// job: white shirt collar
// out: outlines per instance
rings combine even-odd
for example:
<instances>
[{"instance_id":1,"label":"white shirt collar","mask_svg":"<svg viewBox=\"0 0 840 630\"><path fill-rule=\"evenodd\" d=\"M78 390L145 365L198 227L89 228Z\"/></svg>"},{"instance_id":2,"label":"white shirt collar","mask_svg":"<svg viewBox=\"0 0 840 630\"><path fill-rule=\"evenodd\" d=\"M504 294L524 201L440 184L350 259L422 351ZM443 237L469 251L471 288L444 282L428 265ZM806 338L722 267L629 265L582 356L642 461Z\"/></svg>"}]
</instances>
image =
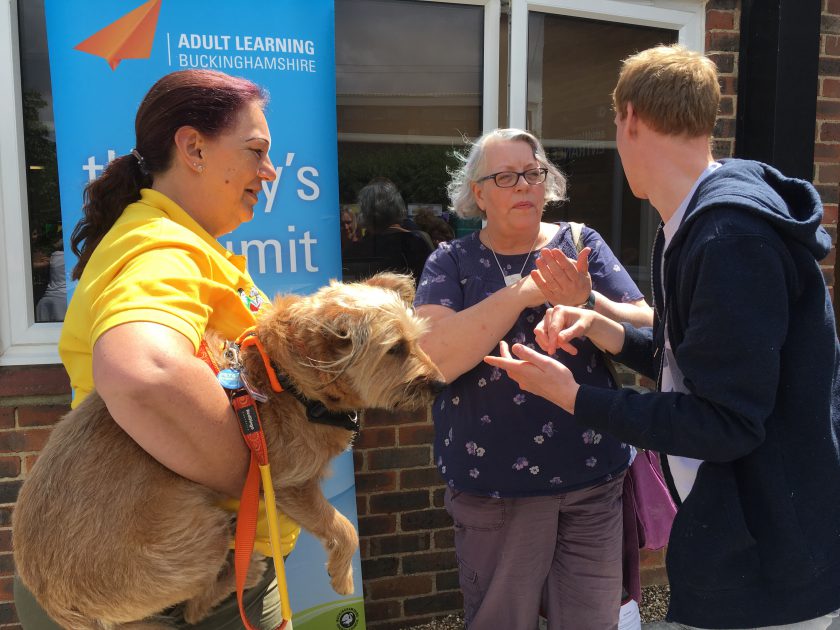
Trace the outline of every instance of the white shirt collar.
<instances>
[{"instance_id":1,"label":"white shirt collar","mask_svg":"<svg viewBox=\"0 0 840 630\"><path fill-rule=\"evenodd\" d=\"M699 184L711 173L722 165L720 162L712 162L707 167L699 176L670 219L664 224L663 231L665 240L666 249L682 223L685 213L692 198Z\"/></svg>"}]
</instances>

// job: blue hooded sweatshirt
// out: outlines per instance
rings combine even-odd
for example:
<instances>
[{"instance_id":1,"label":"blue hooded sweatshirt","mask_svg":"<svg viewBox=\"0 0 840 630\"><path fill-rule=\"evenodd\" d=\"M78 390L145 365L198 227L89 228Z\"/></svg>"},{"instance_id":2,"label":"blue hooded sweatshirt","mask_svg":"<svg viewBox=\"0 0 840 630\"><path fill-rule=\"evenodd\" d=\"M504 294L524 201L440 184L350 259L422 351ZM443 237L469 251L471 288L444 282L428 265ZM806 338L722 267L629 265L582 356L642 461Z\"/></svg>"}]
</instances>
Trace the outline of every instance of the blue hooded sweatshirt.
<instances>
[{"instance_id":1,"label":"blue hooded sweatshirt","mask_svg":"<svg viewBox=\"0 0 840 630\"><path fill-rule=\"evenodd\" d=\"M830 252L831 238L820 225L823 205L810 183L786 177L773 168L757 162L728 160L699 184L680 227L663 257L661 229L652 260L655 314L653 329L625 328L625 345L616 359L654 379L660 374L664 336L661 322L667 321L668 335L688 393L637 393L631 390L612 391L583 385L576 399L575 420L640 447L702 460L693 488L680 507L672 528L666 561L671 590L669 620L704 628L739 628L788 624L821 616L840 608L840 395L838 372L840 350L830 298L818 262Z\"/></svg>"}]
</instances>

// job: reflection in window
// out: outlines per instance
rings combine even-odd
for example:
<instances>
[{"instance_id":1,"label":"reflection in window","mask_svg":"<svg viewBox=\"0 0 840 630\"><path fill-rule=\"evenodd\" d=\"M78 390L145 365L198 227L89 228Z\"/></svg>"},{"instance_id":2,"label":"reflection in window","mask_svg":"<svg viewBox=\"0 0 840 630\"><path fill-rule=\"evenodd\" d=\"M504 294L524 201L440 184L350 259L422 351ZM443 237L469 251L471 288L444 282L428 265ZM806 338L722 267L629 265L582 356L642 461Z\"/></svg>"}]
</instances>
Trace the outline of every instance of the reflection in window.
<instances>
[{"instance_id":1,"label":"reflection in window","mask_svg":"<svg viewBox=\"0 0 840 630\"><path fill-rule=\"evenodd\" d=\"M54 126L43 0L29 0L17 3L19 15L21 75L23 101L22 105L31 260L33 303L35 307L34 317L37 322L63 321L66 305L63 235L60 208Z\"/></svg>"},{"instance_id":2,"label":"reflection in window","mask_svg":"<svg viewBox=\"0 0 840 630\"><path fill-rule=\"evenodd\" d=\"M370 218L362 215L358 193L375 178L385 178L395 185L404 201L406 216L392 230L422 231L424 237L434 231L438 240L452 234L461 235L475 228L474 222L461 221L447 212L447 169L454 166L453 149L463 149L464 137L475 138L481 134L483 7L424 2L381 0L336 0L336 68L339 175L339 194L344 224L355 226L355 232L343 235L342 257L345 280L363 278L382 266L377 253L386 249L371 241L375 236Z\"/></svg>"},{"instance_id":3,"label":"reflection in window","mask_svg":"<svg viewBox=\"0 0 840 630\"><path fill-rule=\"evenodd\" d=\"M649 203L634 198L626 182L615 146L615 133L611 94L616 82L621 60L638 51L663 43L677 42L676 31L531 12L529 16L528 55L528 126L542 139L551 158L569 177L569 202L549 209L546 214L547 220L569 220L585 222L600 233L626 267L637 284L650 302L649 269L652 240L659 219Z\"/></svg>"}]
</instances>

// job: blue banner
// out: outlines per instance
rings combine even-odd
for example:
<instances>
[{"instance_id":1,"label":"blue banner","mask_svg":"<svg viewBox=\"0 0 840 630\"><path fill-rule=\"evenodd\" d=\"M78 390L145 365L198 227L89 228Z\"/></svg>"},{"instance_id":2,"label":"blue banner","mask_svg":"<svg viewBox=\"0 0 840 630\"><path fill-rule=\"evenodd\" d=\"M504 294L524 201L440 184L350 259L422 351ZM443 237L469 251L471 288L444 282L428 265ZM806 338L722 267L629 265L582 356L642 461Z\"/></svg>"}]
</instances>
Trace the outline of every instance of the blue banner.
<instances>
[{"instance_id":1,"label":"blue banner","mask_svg":"<svg viewBox=\"0 0 840 630\"><path fill-rule=\"evenodd\" d=\"M341 274L338 211L335 99L334 9L332 0L295 1L161 0L45 0L62 215L65 239L68 298L75 287L68 274L75 264L69 245L69 235L81 216L83 186L97 177L112 158L129 152L134 145L134 115L144 95L158 78L172 71L190 68L211 69L249 78L271 94L266 113L272 137L271 156L277 171L277 180L263 183L264 194L255 209L255 219L219 240L228 250L247 256L249 270L257 285L270 296L276 293L309 293ZM331 590L325 568L326 557L319 543L305 534L286 563L295 629L364 628L360 556L354 558L355 594L343 599ZM334 462L335 476L325 484L325 494L344 515L357 524L352 456L348 451Z\"/></svg>"}]
</instances>

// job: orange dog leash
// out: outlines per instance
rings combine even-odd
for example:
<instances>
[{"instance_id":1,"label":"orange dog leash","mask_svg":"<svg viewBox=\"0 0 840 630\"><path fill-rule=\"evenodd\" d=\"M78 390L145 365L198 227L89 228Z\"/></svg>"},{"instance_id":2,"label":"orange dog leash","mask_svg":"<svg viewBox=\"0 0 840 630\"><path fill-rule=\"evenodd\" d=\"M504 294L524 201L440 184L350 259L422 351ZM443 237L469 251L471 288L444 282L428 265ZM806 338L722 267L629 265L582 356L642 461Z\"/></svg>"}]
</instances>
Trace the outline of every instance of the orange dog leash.
<instances>
[{"instance_id":1,"label":"orange dog leash","mask_svg":"<svg viewBox=\"0 0 840 630\"><path fill-rule=\"evenodd\" d=\"M232 407L238 418L240 430L251 454L248 472L240 499L235 535L234 569L238 604L241 618L246 630L255 630L246 617L243 601L244 586L254 546L259 510L260 481L262 480L270 542L281 603L282 623L274 630L283 630L292 616L280 540L277 510L267 453L267 445L254 398L249 387L242 387L241 368L238 353L239 348L254 345L258 350L266 367L274 392L283 391L270 367L270 362L252 327L243 332L233 345L232 368L220 371L203 339L198 354L214 371L222 384L229 392Z\"/></svg>"},{"instance_id":2,"label":"orange dog leash","mask_svg":"<svg viewBox=\"0 0 840 630\"><path fill-rule=\"evenodd\" d=\"M281 602L281 612L284 620L276 630L283 630L292 615L288 594L284 563L280 549L279 532L277 521L276 503L270 476L270 469L267 456L267 446L254 399L243 387L232 395L231 404L238 417L241 433L251 453L249 469L240 499L240 507L237 519L235 538L235 573L236 589L241 618L247 630L254 630L245 614L243 602L244 586L254 544L258 516L260 480L262 476L264 488L266 513L269 521L270 539Z\"/></svg>"}]
</instances>

